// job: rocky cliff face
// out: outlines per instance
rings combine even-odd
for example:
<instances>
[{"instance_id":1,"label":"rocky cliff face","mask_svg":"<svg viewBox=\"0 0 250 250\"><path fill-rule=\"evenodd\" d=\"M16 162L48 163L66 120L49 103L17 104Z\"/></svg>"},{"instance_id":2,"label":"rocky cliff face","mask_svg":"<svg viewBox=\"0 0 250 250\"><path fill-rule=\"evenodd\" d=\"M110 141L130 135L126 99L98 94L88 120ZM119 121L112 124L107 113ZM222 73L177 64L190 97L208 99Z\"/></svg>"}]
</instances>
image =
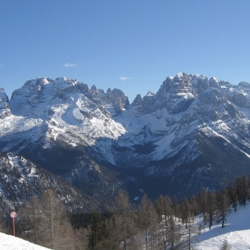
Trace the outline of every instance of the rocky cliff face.
<instances>
[{"instance_id":1,"label":"rocky cliff face","mask_svg":"<svg viewBox=\"0 0 250 250\"><path fill-rule=\"evenodd\" d=\"M3 88L0 88L0 119L2 119L6 117L11 115L11 113L9 105L9 100L6 94L5 93Z\"/></svg>"},{"instance_id":2,"label":"rocky cliff face","mask_svg":"<svg viewBox=\"0 0 250 250\"><path fill-rule=\"evenodd\" d=\"M153 197L163 194L177 195L181 197L199 192L201 188L220 188L237 175L244 174L250 174L250 130L250 84L243 82L238 85L232 85L228 82L206 77L202 75L189 75L182 72L173 77L167 77L156 94L150 92L142 98L139 94L130 105L128 99L121 90L116 89L105 92L93 86L89 89L86 84L64 78L58 78L54 80L49 78L39 78L26 82L23 87L14 92L10 101L5 103L8 111L8 104L11 111L2 120L0 127L0 149L4 152L14 152L27 157L44 168L59 176L92 195L101 192L107 197L113 194L114 190L122 186L127 187L131 194L139 196L143 190Z\"/></svg>"}]
</instances>

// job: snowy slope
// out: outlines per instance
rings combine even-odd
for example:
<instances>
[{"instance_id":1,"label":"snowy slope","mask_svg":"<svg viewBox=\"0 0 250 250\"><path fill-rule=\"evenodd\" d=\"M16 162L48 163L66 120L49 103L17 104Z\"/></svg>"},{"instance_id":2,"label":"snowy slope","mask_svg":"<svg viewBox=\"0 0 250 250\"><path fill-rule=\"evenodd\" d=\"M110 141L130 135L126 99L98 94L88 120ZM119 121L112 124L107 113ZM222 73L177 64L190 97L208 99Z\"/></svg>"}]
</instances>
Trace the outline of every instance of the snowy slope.
<instances>
[{"instance_id":1,"label":"snowy slope","mask_svg":"<svg viewBox=\"0 0 250 250\"><path fill-rule=\"evenodd\" d=\"M202 75L188 75L184 73L180 73L173 77L168 77L163 83L156 95L150 92L142 99L138 97L130 106L122 91L116 89L105 92L93 86L90 90L87 85L74 80L69 80L65 78L58 78L54 80L49 78L39 78L28 81L19 89L14 92L10 101L12 116L4 120L0 127L0 136L4 137L22 131L29 131L30 141L35 142L41 139L42 147L51 147L54 141L61 140L74 147L81 146L90 146L96 154L102 155L104 160L115 165L121 164L112 149L113 145L130 148L136 145L144 145L153 142L153 150L145 157L150 161L157 161L170 158L175 155L188 145L192 136L200 131L210 136L223 135L232 145L236 139L239 143L239 150L250 148L250 138L244 139L250 125L248 118L250 112L246 109L250 108L250 88L246 83L233 86L226 82L220 81L215 78L208 79ZM12 146L5 143L4 151L12 150ZM197 151L189 160L193 160L201 154ZM240 138L238 134L239 128L245 133ZM132 154L133 160L141 157L137 154ZM32 128L40 126L40 132ZM197 143L192 139L192 144ZM23 135L18 133L18 137Z\"/></svg>"},{"instance_id":2,"label":"snowy slope","mask_svg":"<svg viewBox=\"0 0 250 250\"><path fill-rule=\"evenodd\" d=\"M225 240L226 240L231 247L232 250L243 250L250 249L250 203L245 208L240 206L237 212L232 212L228 215L226 224L224 228L221 228L221 224L212 227L210 231L207 227L202 231L201 235L197 235L195 241L199 243L194 244L197 250L219 250L222 246Z\"/></svg>"},{"instance_id":3,"label":"snowy slope","mask_svg":"<svg viewBox=\"0 0 250 250\"><path fill-rule=\"evenodd\" d=\"M115 122L111 117L108 111L100 103L105 103L106 107L112 106L112 113L114 108L123 108L124 104L121 100L124 94L116 91L110 92L105 95L104 92L95 88L89 89L86 84L80 83L75 80L69 80L66 78L58 78L54 80L49 78L39 78L28 81L19 89L14 91L10 101L10 105L13 116L12 119L16 116L21 116L26 118L26 122L25 126L27 130L27 125L31 125L43 121L43 124L47 126L47 130L42 132L45 133L44 146L48 146L51 140L56 140L61 134L65 135L64 139L73 146L82 145L93 145L97 139L102 137L116 139L120 136L125 133L123 126ZM22 126L24 121L20 119L15 126ZM2 125L0 130L4 131L7 125ZM32 137L37 138L36 134L32 133ZM119 100L119 106L116 102L116 99ZM118 97L114 98L116 94Z\"/></svg>"},{"instance_id":4,"label":"snowy slope","mask_svg":"<svg viewBox=\"0 0 250 250\"><path fill-rule=\"evenodd\" d=\"M3 250L47 250L49 249L29 242L13 236L0 233L0 249Z\"/></svg>"}]
</instances>

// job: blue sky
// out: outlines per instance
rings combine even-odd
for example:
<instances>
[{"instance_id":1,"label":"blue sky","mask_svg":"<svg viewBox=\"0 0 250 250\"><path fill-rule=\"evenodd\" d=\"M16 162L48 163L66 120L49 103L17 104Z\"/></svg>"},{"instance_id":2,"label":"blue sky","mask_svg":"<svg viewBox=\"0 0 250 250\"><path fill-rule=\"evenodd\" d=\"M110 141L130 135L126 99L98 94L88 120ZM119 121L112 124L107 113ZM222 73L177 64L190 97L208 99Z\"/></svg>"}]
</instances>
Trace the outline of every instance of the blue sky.
<instances>
[{"instance_id":1,"label":"blue sky","mask_svg":"<svg viewBox=\"0 0 250 250\"><path fill-rule=\"evenodd\" d=\"M93 85L104 90L116 88L122 89L132 103L137 94L145 95L149 90L156 93L160 86L167 76L173 76L180 72L191 74L203 74L209 77L214 76L221 80L226 80L234 84L244 81L250 82L249 70L250 66L250 0L109 0L0 0L0 7L0 86L4 88L9 97L15 89L19 88L29 79L46 76L53 78L64 76L70 79L74 78L91 86Z\"/></svg>"}]
</instances>

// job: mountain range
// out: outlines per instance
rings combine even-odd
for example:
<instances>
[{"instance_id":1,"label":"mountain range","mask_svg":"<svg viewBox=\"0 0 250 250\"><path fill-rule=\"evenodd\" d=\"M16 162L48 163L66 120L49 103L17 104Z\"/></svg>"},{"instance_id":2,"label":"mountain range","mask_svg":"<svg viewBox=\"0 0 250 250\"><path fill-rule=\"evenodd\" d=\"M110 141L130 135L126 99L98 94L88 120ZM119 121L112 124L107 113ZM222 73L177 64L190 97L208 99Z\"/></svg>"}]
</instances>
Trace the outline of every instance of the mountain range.
<instances>
[{"instance_id":1,"label":"mountain range","mask_svg":"<svg viewBox=\"0 0 250 250\"><path fill-rule=\"evenodd\" d=\"M74 79L70 80L66 78L38 78L27 81L22 87L14 91L10 99L5 93L4 89L0 89L0 140L1 162L5 161L10 155L16 159L22 159L36 166L40 169L62 180L76 190L81 190L86 196L102 200L108 200L112 198L118 188L125 188L134 199L140 198L143 193L147 193L153 199L162 194L181 198L199 193L204 188L218 190L239 175L250 175L250 84L245 82L233 85L228 82L219 80L214 77L209 79L203 75L179 73L174 77L167 77L156 94L149 91L147 95L143 97L137 95L132 104L121 90L116 89L104 91L94 86L90 88L85 84ZM5 177L1 176L0 191L4 194L3 182ZM27 177L30 172L26 171Z\"/></svg>"}]
</instances>

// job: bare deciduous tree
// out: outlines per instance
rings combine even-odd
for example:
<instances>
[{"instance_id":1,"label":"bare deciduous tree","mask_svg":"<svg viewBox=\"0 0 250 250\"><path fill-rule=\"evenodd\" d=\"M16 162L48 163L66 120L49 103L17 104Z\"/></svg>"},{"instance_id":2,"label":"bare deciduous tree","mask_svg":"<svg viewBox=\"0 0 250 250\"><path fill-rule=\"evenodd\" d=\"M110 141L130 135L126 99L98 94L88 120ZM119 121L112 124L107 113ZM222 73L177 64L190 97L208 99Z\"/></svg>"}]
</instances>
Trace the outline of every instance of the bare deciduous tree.
<instances>
[{"instance_id":1,"label":"bare deciduous tree","mask_svg":"<svg viewBox=\"0 0 250 250\"><path fill-rule=\"evenodd\" d=\"M110 239L112 246L113 247L109 249L121 249L119 248L126 250L133 249L131 245L137 244L137 243L134 238L138 232L135 221L136 221L135 214L132 208L132 206L129 200L129 197L126 191L122 190L119 190L116 199L116 205L113 216L109 223L110 235L113 235Z\"/></svg>"},{"instance_id":2,"label":"bare deciduous tree","mask_svg":"<svg viewBox=\"0 0 250 250\"><path fill-rule=\"evenodd\" d=\"M73 230L70 223L65 211L65 207L55 193L51 190L47 190L41 197L40 200L42 208L42 224L43 230L41 234L45 246L57 250L72 249L74 244L74 235Z\"/></svg>"},{"instance_id":3,"label":"bare deciduous tree","mask_svg":"<svg viewBox=\"0 0 250 250\"><path fill-rule=\"evenodd\" d=\"M139 208L139 225L140 229L144 231L145 239L145 244L146 250L151 249L155 249L156 246L159 241L158 238L158 226L157 228L158 222L158 216L155 208L152 202L147 196L148 195L143 195Z\"/></svg>"},{"instance_id":4,"label":"bare deciduous tree","mask_svg":"<svg viewBox=\"0 0 250 250\"><path fill-rule=\"evenodd\" d=\"M28 239L27 240L36 244L42 244L43 242L40 236L42 232L42 228L41 224L42 218L42 211L37 199L33 196L32 196L30 200L24 204L24 205L20 210L19 214L22 234L24 239Z\"/></svg>"}]
</instances>

